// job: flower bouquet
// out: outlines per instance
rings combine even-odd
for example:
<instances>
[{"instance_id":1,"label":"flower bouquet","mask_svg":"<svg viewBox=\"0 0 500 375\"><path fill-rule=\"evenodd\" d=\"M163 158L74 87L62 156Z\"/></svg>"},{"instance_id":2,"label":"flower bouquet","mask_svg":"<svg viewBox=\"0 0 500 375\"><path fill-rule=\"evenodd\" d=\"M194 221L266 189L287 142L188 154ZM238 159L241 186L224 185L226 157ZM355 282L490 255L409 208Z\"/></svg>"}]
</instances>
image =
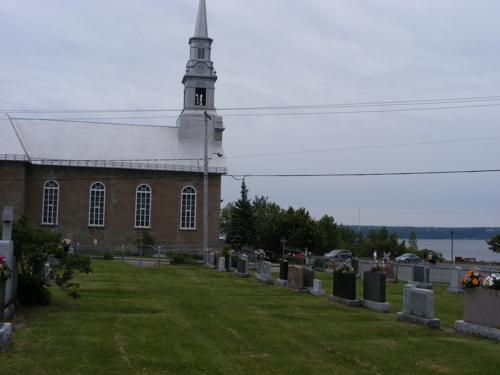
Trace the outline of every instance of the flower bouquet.
<instances>
[{"instance_id":1,"label":"flower bouquet","mask_svg":"<svg viewBox=\"0 0 500 375\"><path fill-rule=\"evenodd\" d=\"M351 264L350 261L348 261L336 268L336 271L340 272L344 274L347 273L354 272L354 269Z\"/></svg>"},{"instance_id":2,"label":"flower bouquet","mask_svg":"<svg viewBox=\"0 0 500 375\"><path fill-rule=\"evenodd\" d=\"M479 273L473 270L470 270L466 275L460 282L462 289L478 287L483 285L483 283L484 275L479 275Z\"/></svg>"},{"instance_id":3,"label":"flower bouquet","mask_svg":"<svg viewBox=\"0 0 500 375\"><path fill-rule=\"evenodd\" d=\"M383 262L376 262L370 265L370 270L377 271L382 271L385 265Z\"/></svg>"},{"instance_id":4,"label":"flower bouquet","mask_svg":"<svg viewBox=\"0 0 500 375\"><path fill-rule=\"evenodd\" d=\"M7 259L2 255L0 255L0 281L3 282L12 277L12 271L8 264L7 263Z\"/></svg>"},{"instance_id":5,"label":"flower bouquet","mask_svg":"<svg viewBox=\"0 0 500 375\"><path fill-rule=\"evenodd\" d=\"M264 259L266 258L266 254L264 250L262 249L258 249L260 250L255 251L255 257L259 260Z\"/></svg>"},{"instance_id":6,"label":"flower bouquet","mask_svg":"<svg viewBox=\"0 0 500 375\"><path fill-rule=\"evenodd\" d=\"M498 273L494 274L490 274L492 275L486 277L483 282L483 286L488 288L496 290L500 290L500 274L496 274Z\"/></svg>"}]
</instances>

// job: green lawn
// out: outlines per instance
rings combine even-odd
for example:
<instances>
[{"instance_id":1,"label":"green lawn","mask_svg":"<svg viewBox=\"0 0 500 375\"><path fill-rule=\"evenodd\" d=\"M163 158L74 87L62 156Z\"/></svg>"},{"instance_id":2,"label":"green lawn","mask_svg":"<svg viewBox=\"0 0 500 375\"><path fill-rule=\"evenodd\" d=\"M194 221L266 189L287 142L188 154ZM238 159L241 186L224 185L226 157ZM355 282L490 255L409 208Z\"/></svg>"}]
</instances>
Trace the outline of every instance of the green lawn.
<instances>
[{"instance_id":1,"label":"green lawn","mask_svg":"<svg viewBox=\"0 0 500 375\"><path fill-rule=\"evenodd\" d=\"M18 310L12 320L17 326L24 321L24 326L15 329L10 346L0 357L0 374L244 374L426 374L433 373L456 374L496 374L500 368L500 342L454 333L454 321L462 318L462 295L449 295L443 287L435 287L435 317L441 319L442 328L438 330L396 321L395 313L402 310L402 295L403 283L387 285L387 301L391 303L391 313L387 314L341 305L322 298L256 282L253 278L241 279L229 273L220 273L200 267L166 265L152 269L135 267L116 261L94 261L94 274L78 276L82 298L74 301L55 288L52 306ZM332 293L332 276L316 272L316 278L321 278L327 295ZM358 296L362 297L362 282L358 279Z\"/></svg>"}]
</instances>

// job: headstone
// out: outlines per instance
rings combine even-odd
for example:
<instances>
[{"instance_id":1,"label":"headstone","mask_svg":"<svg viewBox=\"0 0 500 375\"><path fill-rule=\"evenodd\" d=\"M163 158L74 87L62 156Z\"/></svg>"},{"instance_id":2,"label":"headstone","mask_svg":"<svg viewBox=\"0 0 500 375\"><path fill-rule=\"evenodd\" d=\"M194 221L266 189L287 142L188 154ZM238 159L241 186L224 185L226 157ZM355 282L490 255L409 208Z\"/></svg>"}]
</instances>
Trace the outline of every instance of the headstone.
<instances>
[{"instance_id":1,"label":"headstone","mask_svg":"<svg viewBox=\"0 0 500 375\"><path fill-rule=\"evenodd\" d=\"M431 289L432 289L433 285L429 282L429 276L430 268L426 266L418 266L416 265L412 267L412 279L409 283L414 285L420 288Z\"/></svg>"},{"instance_id":2,"label":"headstone","mask_svg":"<svg viewBox=\"0 0 500 375\"><path fill-rule=\"evenodd\" d=\"M221 255L219 251L215 251L214 254L214 264L212 265L217 266L219 265L220 257Z\"/></svg>"},{"instance_id":3,"label":"headstone","mask_svg":"<svg viewBox=\"0 0 500 375\"><path fill-rule=\"evenodd\" d=\"M391 262L387 262L383 265L385 266L381 269L385 272L386 276L386 281L389 279L394 279L394 264Z\"/></svg>"},{"instance_id":4,"label":"headstone","mask_svg":"<svg viewBox=\"0 0 500 375\"><path fill-rule=\"evenodd\" d=\"M356 274L352 272L344 273L337 271L335 271L333 276L334 280L333 285L333 294L334 296L350 300L356 300Z\"/></svg>"},{"instance_id":5,"label":"headstone","mask_svg":"<svg viewBox=\"0 0 500 375\"><path fill-rule=\"evenodd\" d=\"M208 256L208 268L212 268L211 269L215 268L214 262L215 258L215 257L214 253L209 253Z\"/></svg>"},{"instance_id":6,"label":"headstone","mask_svg":"<svg viewBox=\"0 0 500 375\"><path fill-rule=\"evenodd\" d=\"M217 272L226 272L226 266L225 257L219 257L219 263L218 267Z\"/></svg>"},{"instance_id":7,"label":"headstone","mask_svg":"<svg viewBox=\"0 0 500 375\"><path fill-rule=\"evenodd\" d=\"M327 268L326 273L329 274L333 274L333 273L335 269L335 261L331 259L327 260Z\"/></svg>"},{"instance_id":8,"label":"headstone","mask_svg":"<svg viewBox=\"0 0 500 375\"><path fill-rule=\"evenodd\" d=\"M313 288L314 282L314 270L306 267L302 267L303 269L303 286L307 288Z\"/></svg>"},{"instance_id":9,"label":"headstone","mask_svg":"<svg viewBox=\"0 0 500 375\"><path fill-rule=\"evenodd\" d=\"M262 259L257 259L257 273L260 274L262 273L262 263L265 261Z\"/></svg>"},{"instance_id":10,"label":"headstone","mask_svg":"<svg viewBox=\"0 0 500 375\"><path fill-rule=\"evenodd\" d=\"M9 318L16 309L12 308L17 292L18 270L17 260L14 255L14 245L11 239L12 231L13 212L13 208L7 205L4 209L2 217L2 239L0 242L0 253L4 258L12 271L12 276L4 283L0 283L0 352L4 351L9 344L12 332L12 327L11 323L5 323L4 320ZM9 315L7 317L7 311Z\"/></svg>"},{"instance_id":11,"label":"headstone","mask_svg":"<svg viewBox=\"0 0 500 375\"><path fill-rule=\"evenodd\" d=\"M313 282L313 287L310 291L310 295L311 294L322 297L325 296L326 293L325 292L322 288L322 281L318 279L314 279Z\"/></svg>"},{"instance_id":12,"label":"headstone","mask_svg":"<svg viewBox=\"0 0 500 375\"><path fill-rule=\"evenodd\" d=\"M248 266L248 256L244 254L240 254L238 258L238 261L237 270L235 273L236 276L241 277L249 277Z\"/></svg>"},{"instance_id":13,"label":"headstone","mask_svg":"<svg viewBox=\"0 0 500 375\"><path fill-rule=\"evenodd\" d=\"M292 289L299 290L303 289L304 285L303 280L303 267L295 266L291 266L288 270L288 287Z\"/></svg>"},{"instance_id":14,"label":"headstone","mask_svg":"<svg viewBox=\"0 0 500 375\"><path fill-rule=\"evenodd\" d=\"M351 266L353 267L355 275L356 274L360 273L359 272L359 260L357 259L351 259Z\"/></svg>"},{"instance_id":15,"label":"headstone","mask_svg":"<svg viewBox=\"0 0 500 375\"><path fill-rule=\"evenodd\" d=\"M460 281L462 280L463 276L463 272L462 268L458 267L454 267L450 268L450 287L446 289L448 293L457 294L463 294L464 292L462 288L461 289Z\"/></svg>"},{"instance_id":16,"label":"headstone","mask_svg":"<svg viewBox=\"0 0 500 375\"><path fill-rule=\"evenodd\" d=\"M274 284L274 280L273 280L271 275L272 273L272 266L271 262L265 261L261 261L261 272L254 275L254 278L258 281L267 284Z\"/></svg>"},{"instance_id":17,"label":"headstone","mask_svg":"<svg viewBox=\"0 0 500 375\"><path fill-rule=\"evenodd\" d=\"M12 207L6 206L4 209L2 217L2 239L0 242L0 253L5 259L12 271L12 278L7 279L5 287L5 297L4 302L6 307L14 303L17 294L18 276L18 263L14 254L14 244L11 238L12 231L13 211ZM8 310L12 312L14 310ZM7 319L10 315L6 317Z\"/></svg>"},{"instance_id":18,"label":"headstone","mask_svg":"<svg viewBox=\"0 0 500 375\"><path fill-rule=\"evenodd\" d=\"M286 260L281 260L280 263L280 274L279 278L276 282L276 283L278 286L287 287L288 285L288 261Z\"/></svg>"},{"instance_id":19,"label":"headstone","mask_svg":"<svg viewBox=\"0 0 500 375\"><path fill-rule=\"evenodd\" d=\"M371 301L383 303L386 302L386 274L383 272L369 270L364 272L363 277L363 299Z\"/></svg>"},{"instance_id":20,"label":"headstone","mask_svg":"<svg viewBox=\"0 0 500 375\"><path fill-rule=\"evenodd\" d=\"M428 283L429 281L429 268L424 266L414 266L412 270L412 281L417 282L424 283Z\"/></svg>"},{"instance_id":21,"label":"headstone","mask_svg":"<svg viewBox=\"0 0 500 375\"><path fill-rule=\"evenodd\" d=\"M435 318L434 317L434 291L425 289L418 288L410 284L404 285L403 306L403 312L398 312L396 315L397 320L402 321L407 321L426 326L430 328L440 328L440 320Z\"/></svg>"},{"instance_id":22,"label":"headstone","mask_svg":"<svg viewBox=\"0 0 500 375\"><path fill-rule=\"evenodd\" d=\"M358 307L361 305L359 299L356 299L356 275L354 272L350 272L344 273L340 271L335 270L333 276L333 294L328 297L329 299L349 306Z\"/></svg>"}]
</instances>

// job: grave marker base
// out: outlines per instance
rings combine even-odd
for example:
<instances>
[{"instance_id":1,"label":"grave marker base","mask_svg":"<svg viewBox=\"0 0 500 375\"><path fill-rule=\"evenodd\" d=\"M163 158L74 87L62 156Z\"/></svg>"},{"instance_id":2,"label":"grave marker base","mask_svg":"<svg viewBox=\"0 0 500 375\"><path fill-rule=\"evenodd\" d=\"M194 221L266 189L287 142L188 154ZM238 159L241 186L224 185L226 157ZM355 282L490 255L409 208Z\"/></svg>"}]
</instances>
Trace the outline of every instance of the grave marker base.
<instances>
[{"instance_id":1,"label":"grave marker base","mask_svg":"<svg viewBox=\"0 0 500 375\"><path fill-rule=\"evenodd\" d=\"M241 273L237 271L233 274L237 277L243 278L247 278L250 277L250 273L246 272L248 273Z\"/></svg>"},{"instance_id":2,"label":"grave marker base","mask_svg":"<svg viewBox=\"0 0 500 375\"><path fill-rule=\"evenodd\" d=\"M276 284L278 286L283 287L287 287L288 285L288 281L286 280L281 279L277 279Z\"/></svg>"},{"instance_id":3,"label":"grave marker base","mask_svg":"<svg viewBox=\"0 0 500 375\"><path fill-rule=\"evenodd\" d=\"M466 333L475 335L491 339L500 341L500 329L478 325L473 324L471 323L467 323L462 320L456 320L455 323L455 330L460 333Z\"/></svg>"},{"instance_id":4,"label":"grave marker base","mask_svg":"<svg viewBox=\"0 0 500 375\"><path fill-rule=\"evenodd\" d=\"M413 315L402 313L404 312L400 312L396 313L396 320L399 321L404 321L412 323L417 324L430 328L440 328L440 319L433 318L429 319L424 318Z\"/></svg>"},{"instance_id":5,"label":"grave marker base","mask_svg":"<svg viewBox=\"0 0 500 375\"><path fill-rule=\"evenodd\" d=\"M360 303L362 307L372 310L381 312L385 313L389 313L390 311L390 303L386 302L378 302L362 299L360 299Z\"/></svg>"},{"instance_id":6,"label":"grave marker base","mask_svg":"<svg viewBox=\"0 0 500 375\"><path fill-rule=\"evenodd\" d=\"M359 299L353 299L353 300L335 296L333 295L329 295L328 297L330 301L338 302L351 307L360 307L361 305L361 303Z\"/></svg>"},{"instance_id":7,"label":"grave marker base","mask_svg":"<svg viewBox=\"0 0 500 375\"><path fill-rule=\"evenodd\" d=\"M257 273L253 275L255 280L265 284L272 285L274 284L274 280L272 278L268 278L260 274Z\"/></svg>"},{"instance_id":8,"label":"grave marker base","mask_svg":"<svg viewBox=\"0 0 500 375\"><path fill-rule=\"evenodd\" d=\"M12 332L12 327L11 323L5 323L1 325L0 326L0 352L3 352L8 346L9 345Z\"/></svg>"}]
</instances>

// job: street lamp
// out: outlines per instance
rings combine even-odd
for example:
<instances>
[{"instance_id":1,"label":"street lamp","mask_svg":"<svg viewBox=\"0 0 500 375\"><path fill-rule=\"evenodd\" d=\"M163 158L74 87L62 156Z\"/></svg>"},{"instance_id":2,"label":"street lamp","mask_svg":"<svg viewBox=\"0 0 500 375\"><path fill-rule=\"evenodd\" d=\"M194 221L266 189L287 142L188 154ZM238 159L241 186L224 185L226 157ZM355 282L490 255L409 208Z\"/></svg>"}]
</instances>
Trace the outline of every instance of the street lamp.
<instances>
[{"instance_id":1,"label":"street lamp","mask_svg":"<svg viewBox=\"0 0 500 375\"><path fill-rule=\"evenodd\" d=\"M455 262L453 254L453 241L454 231L451 231L451 256L453 264L454 266Z\"/></svg>"},{"instance_id":2,"label":"street lamp","mask_svg":"<svg viewBox=\"0 0 500 375\"><path fill-rule=\"evenodd\" d=\"M208 248L208 159L209 161L208 152L208 120L213 118L205 111L204 114L205 127L204 146L204 214L203 237L203 262L206 263L206 256ZM220 153L217 152L210 155L211 156L215 154L219 157L224 156Z\"/></svg>"}]
</instances>

